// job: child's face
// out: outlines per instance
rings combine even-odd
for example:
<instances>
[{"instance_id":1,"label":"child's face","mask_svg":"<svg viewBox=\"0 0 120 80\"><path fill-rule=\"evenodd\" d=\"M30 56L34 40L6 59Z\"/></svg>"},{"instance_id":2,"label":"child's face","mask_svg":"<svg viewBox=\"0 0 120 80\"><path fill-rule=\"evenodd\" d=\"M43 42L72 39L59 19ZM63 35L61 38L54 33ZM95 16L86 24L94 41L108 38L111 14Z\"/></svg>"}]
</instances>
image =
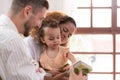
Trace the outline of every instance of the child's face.
<instances>
[{"instance_id":1,"label":"child's face","mask_svg":"<svg viewBox=\"0 0 120 80\"><path fill-rule=\"evenodd\" d=\"M48 48L58 48L59 44L60 46L61 41L61 37L60 28L53 28L47 27L45 28L44 29L44 36L42 40L44 44L45 43L46 44Z\"/></svg>"}]
</instances>

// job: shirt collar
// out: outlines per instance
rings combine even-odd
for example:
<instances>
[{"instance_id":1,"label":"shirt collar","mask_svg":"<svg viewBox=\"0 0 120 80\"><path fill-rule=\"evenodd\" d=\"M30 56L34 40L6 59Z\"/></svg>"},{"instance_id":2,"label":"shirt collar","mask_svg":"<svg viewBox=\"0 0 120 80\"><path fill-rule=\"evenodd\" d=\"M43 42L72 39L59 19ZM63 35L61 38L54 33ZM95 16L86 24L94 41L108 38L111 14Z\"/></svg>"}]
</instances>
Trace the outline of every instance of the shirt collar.
<instances>
[{"instance_id":1,"label":"shirt collar","mask_svg":"<svg viewBox=\"0 0 120 80\"><path fill-rule=\"evenodd\" d=\"M1 15L0 18L0 26L4 26L5 27L13 30L18 33L18 31L15 25L9 17L5 15Z\"/></svg>"}]
</instances>

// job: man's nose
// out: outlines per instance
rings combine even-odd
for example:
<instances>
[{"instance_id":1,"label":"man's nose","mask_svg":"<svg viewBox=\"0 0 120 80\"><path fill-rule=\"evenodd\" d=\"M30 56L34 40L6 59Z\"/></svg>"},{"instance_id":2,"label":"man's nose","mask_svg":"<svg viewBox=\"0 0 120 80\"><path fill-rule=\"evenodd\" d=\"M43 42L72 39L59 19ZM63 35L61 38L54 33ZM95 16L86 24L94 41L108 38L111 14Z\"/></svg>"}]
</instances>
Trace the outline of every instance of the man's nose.
<instances>
[{"instance_id":1,"label":"man's nose","mask_svg":"<svg viewBox=\"0 0 120 80\"><path fill-rule=\"evenodd\" d=\"M40 28L42 23L39 23L38 26L38 28Z\"/></svg>"},{"instance_id":2,"label":"man's nose","mask_svg":"<svg viewBox=\"0 0 120 80\"><path fill-rule=\"evenodd\" d=\"M38 23L38 28L40 28L42 24L43 19L42 21L41 19Z\"/></svg>"}]
</instances>

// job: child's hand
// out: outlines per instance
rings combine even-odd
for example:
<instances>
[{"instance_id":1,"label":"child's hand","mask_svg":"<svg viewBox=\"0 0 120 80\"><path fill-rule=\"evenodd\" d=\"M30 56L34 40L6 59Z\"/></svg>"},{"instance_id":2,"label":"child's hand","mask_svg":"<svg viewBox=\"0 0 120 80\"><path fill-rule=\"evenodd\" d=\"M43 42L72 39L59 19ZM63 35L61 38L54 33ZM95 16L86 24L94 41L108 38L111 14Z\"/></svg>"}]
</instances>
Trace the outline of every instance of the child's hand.
<instances>
[{"instance_id":1,"label":"child's hand","mask_svg":"<svg viewBox=\"0 0 120 80\"><path fill-rule=\"evenodd\" d=\"M70 68L70 65L68 63L63 66L59 68L59 72L64 72Z\"/></svg>"}]
</instances>

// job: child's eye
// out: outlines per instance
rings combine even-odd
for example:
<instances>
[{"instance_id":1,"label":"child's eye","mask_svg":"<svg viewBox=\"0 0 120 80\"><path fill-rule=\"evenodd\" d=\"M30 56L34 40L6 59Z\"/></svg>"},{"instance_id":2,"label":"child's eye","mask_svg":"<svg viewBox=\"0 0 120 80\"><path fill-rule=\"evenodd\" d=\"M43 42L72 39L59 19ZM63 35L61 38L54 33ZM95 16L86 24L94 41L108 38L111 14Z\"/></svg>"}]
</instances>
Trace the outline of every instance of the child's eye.
<instances>
[{"instance_id":1,"label":"child's eye","mask_svg":"<svg viewBox=\"0 0 120 80\"><path fill-rule=\"evenodd\" d=\"M60 36L58 36L57 39L60 39Z\"/></svg>"},{"instance_id":2,"label":"child's eye","mask_svg":"<svg viewBox=\"0 0 120 80\"><path fill-rule=\"evenodd\" d=\"M49 38L49 40L54 40L54 38Z\"/></svg>"}]
</instances>

